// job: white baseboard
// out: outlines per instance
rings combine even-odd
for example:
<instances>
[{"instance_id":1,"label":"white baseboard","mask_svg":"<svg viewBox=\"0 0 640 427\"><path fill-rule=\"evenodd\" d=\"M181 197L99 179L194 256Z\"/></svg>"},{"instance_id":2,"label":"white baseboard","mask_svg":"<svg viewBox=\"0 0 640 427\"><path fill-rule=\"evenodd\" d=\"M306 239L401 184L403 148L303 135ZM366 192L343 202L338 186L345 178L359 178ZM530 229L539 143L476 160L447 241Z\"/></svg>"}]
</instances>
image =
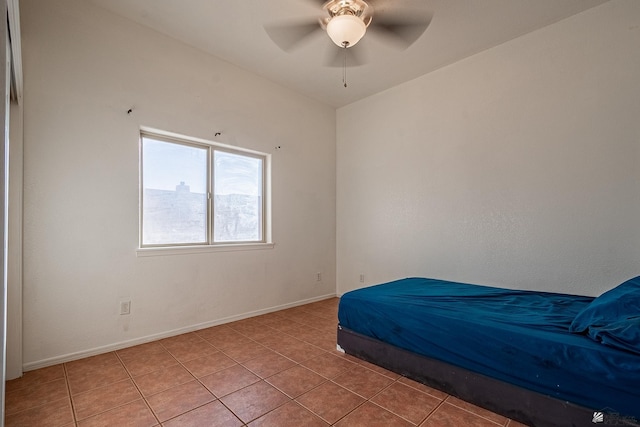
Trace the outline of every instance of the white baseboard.
<instances>
[{"instance_id":1,"label":"white baseboard","mask_svg":"<svg viewBox=\"0 0 640 427\"><path fill-rule=\"evenodd\" d=\"M329 294L295 302L258 310L185 327L134 339L115 343L103 346L40 360L23 364L23 371L25 372L67 362L97 355L174 336L240 320L281 310L336 297L336 294Z\"/></svg>"}]
</instances>

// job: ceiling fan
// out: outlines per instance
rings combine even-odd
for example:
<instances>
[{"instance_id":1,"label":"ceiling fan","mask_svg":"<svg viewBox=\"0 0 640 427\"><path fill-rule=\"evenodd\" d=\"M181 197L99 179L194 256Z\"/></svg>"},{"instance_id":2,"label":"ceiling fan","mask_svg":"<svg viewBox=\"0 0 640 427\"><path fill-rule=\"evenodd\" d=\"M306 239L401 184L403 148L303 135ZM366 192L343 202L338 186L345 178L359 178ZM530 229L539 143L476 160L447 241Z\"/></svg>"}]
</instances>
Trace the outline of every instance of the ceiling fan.
<instances>
[{"instance_id":1,"label":"ceiling fan","mask_svg":"<svg viewBox=\"0 0 640 427\"><path fill-rule=\"evenodd\" d=\"M346 88L347 48L351 55L350 65L361 65L364 61L354 47L369 32L376 38L391 42L394 46L405 49L415 42L424 32L430 24L432 16L425 8L425 0L417 0L413 2L393 0L308 0L320 7L321 14L318 18L300 22L265 26L265 30L274 42L287 52L297 47L314 35L326 31L331 41L339 48L328 62L329 66L343 65L345 76L345 86ZM411 3L416 7L406 7Z\"/></svg>"}]
</instances>

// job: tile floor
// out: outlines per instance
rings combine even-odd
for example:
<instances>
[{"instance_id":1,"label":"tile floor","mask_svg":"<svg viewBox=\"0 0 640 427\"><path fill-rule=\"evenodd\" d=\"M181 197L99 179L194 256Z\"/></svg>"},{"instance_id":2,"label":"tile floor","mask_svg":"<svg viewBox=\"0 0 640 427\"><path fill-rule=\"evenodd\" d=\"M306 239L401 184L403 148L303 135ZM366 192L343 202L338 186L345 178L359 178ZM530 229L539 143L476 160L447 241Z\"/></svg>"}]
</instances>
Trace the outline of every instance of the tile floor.
<instances>
[{"instance_id":1,"label":"tile floor","mask_svg":"<svg viewBox=\"0 0 640 427\"><path fill-rule=\"evenodd\" d=\"M515 427L521 424L482 409L376 366L335 351L336 324L338 299L334 298L104 354L28 372L22 378L6 382L6 426L78 426L161 426L168 427L235 426L263 427L310 426L450 426Z\"/></svg>"}]
</instances>

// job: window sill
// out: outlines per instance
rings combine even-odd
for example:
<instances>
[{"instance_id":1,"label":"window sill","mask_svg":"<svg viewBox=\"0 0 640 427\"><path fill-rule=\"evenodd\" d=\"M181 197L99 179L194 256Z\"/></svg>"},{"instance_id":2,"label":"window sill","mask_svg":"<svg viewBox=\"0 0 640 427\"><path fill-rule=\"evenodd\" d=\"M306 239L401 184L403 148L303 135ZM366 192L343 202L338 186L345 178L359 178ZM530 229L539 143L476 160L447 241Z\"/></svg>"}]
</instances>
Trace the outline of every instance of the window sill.
<instances>
[{"instance_id":1,"label":"window sill","mask_svg":"<svg viewBox=\"0 0 640 427\"><path fill-rule=\"evenodd\" d=\"M136 257L142 257L195 254L215 252L245 251L273 249L275 245L274 243L249 243L247 244L215 245L189 246L159 247L140 248L136 249Z\"/></svg>"}]
</instances>

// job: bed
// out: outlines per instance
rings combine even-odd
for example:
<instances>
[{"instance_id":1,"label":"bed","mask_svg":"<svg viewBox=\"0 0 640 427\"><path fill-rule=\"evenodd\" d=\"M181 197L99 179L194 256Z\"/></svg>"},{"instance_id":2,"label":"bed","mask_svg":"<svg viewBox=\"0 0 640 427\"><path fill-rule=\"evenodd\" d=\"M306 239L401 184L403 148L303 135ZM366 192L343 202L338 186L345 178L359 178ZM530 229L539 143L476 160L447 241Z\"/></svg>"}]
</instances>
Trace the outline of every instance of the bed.
<instances>
[{"instance_id":1,"label":"bed","mask_svg":"<svg viewBox=\"0 0 640 427\"><path fill-rule=\"evenodd\" d=\"M409 278L344 293L339 304L338 346L340 350L441 390L530 426L640 425L640 275L597 297L507 289L422 278Z\"/></svg>"}]
</instances>

